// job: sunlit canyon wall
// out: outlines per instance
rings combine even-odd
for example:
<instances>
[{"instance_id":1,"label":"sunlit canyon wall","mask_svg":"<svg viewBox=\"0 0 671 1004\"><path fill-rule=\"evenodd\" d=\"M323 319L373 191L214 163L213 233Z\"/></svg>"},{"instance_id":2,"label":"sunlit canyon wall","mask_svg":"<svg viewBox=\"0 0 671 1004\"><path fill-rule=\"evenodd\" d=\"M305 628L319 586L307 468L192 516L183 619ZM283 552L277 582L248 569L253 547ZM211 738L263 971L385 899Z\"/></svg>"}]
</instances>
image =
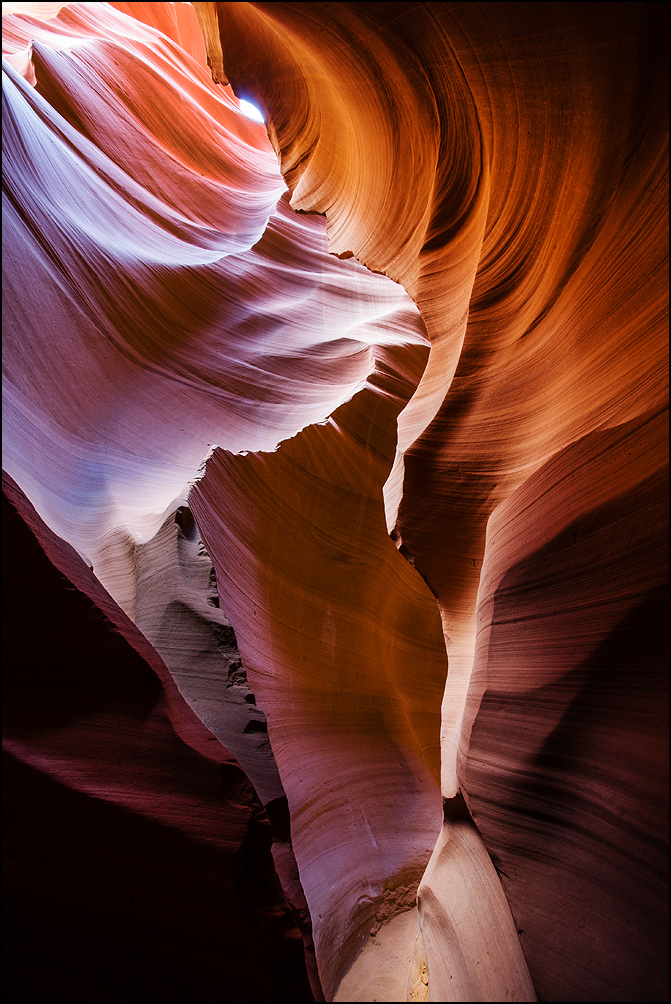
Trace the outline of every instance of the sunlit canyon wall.
<instances>
[{"instance_id":1,"label":"sunlit canyon wall","mask_svg":"<svg viewBox=\"0 0 671 1004\"><path fill-rule=\"evenodd\" d=\"M668 138L666 5L638 3L271 3L3 3L3 482L5 509L6 996L17 1000L199 1000L667 1001ZM242 116L240 97L262 109L265 126Z\"/></svg>"}]
</instances>

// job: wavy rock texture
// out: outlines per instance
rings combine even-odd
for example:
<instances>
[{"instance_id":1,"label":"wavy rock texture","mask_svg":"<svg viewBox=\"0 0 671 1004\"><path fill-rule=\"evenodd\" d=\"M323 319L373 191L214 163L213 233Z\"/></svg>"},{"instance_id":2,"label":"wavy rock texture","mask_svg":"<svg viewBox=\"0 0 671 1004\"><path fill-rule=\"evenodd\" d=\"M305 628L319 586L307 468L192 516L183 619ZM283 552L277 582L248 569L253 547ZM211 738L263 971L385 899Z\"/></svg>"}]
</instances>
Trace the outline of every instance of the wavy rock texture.
<instances>
[{"instance_id":1,"label":"wavy rock texture","mask_svg":"<svg viewBox=\"0 0 671 1004\"><path fill-rule=\"evenodd\" d=\"M249 679L268 718L269 736L287 795L292 822L293 843L315 929L315 943L324 993L331 995L371 929L413 904L416 888L438 833L440 814L439 710L446 669L439 614L423 581L401 557L386 534L381 487L391 467L394 450L394 418L400 403L372 386L335 412L328 424L310 428L272 453L237 457L217 450L190 498L196 520L213 555L222 603L234 624ZM393 383L384 374L376 382L384 387Z\"/></svg>"},{"instance_id":2,"label":"wavy rock texture","mask_svg":"<svg viewBox=\"0 0 671 1004\"><path fill-rule=\"evenodd\" d=\"M384 954L389 941L367 937L416 901L419 917L407 992L410 1000L666 1000L666 826L667 338L667 96L665 7L658 4L257 3L4 5L3 161L5 465L49 526L85 555L106 587L162 653L188 702L221 737L227 731L267 805L287 794L296 859L312 919L319 976L329 1000L365 943ZM256 704L225 699L235 653L212 643L212 626L232 629ZM275 763L234 731L246 704L246 723L264 714ZM214 568L221 606L214 608L209 564L181 514L203 458L211 455L188 499ZM268 130L240 117L235 94L263 108ZM376 977L350 993L397 994Z\"/></svg>"},{"instance_id":3,"label":"wavy rock texture","mask_svg":"<svg viewBox=\"0 0 671 1004\"><path fill-rule=\"evenodd\" d=\"M163 661L69 545L48 529L15 483L3 476L4 566L14 585L5 605L4 634L6 650L21 656L7 661L3 678L5 901L8 919L3 980L8 1000L294 1000L311 1000L301 941L272 864L270 825L256 793L237 762L191 712L177 690ZM37 604L25 604L29 595L37 593Z\"/></svg>"},{"instance_id":4,"label":"wavy rock texture","mask_svg":"<svg viewBox=\"0 0 671 1004\"><path fill-rule=\"evenodd\" d=\"M134 609L133 554L120 568L120 553L154 534L214 443L232 450L269 449L307 424L324 418L358 388L372 368L371 343L425 342L421 321L403 290L352 262L339 262L328 254L321 220L294 215L278 199L285 188L262 127L243 117L227 94L213 85L206 70L164 36L106 5L100 10L76 4L45 24L14 18L14 36L33 37L32 52L40 82L35 91L13 76L4 89L5 239L6 408L10 414L5 469L28 485L42 515L95 564L96 572L131 615ZM69 393L77 386L96 387L95 395Z\"/></svg>"},{"instance_id":5,"label":"wavy rock texture","mask_svg":"<svg viewBox=\"0 0 671 1004\"><path fill-rule=\"evenodd\" d=\"M317 1000L323 1000L315 956L309 908L300 879L293 849L288 804L268 737L268 723L248 682L231 622L220 606L215 572L188 507L182 506L170 514L157 534L150 541L135 548L136 592L135 623L162 655L183 697L210 731L229 748L244 767L269 816L273 834L272 852L283 889L303 934L310 981Z\"/></svg>"},{"instance_id":6,"label":"wavy rock texture","mask_svg":"<svg viewBox=\"0 0 671 1004\"><path fill-rule=\"evenodd\" d=\"M433 347L416 406L413 436L419 432L439 373L446 400L427 429L408 450L400 418L400 444L407 454L396 532L439 601L450 669L443 707L443 794L450 800L461 786L489 849L519 891L509 896L537 990L543 999L665 997L656 956L665 919L656 890L663 881L656 847L665 840L664 781L660 771L658 672L659 657L645 655L663 624L648 612L665 572L665 518L649 503L666 466L665 437L649 442L649 423L665 422L666 392L666 96L659 7L485 4L305 5L289 4L217 4L226 73L235 87L244 84L267 110L293 206L327 212L332 250L347 250L406 284L421 309ZM453 999L438 966L439 933L419 898L427 946L430 1000ZM619 716L614 652L641 686L629 726ZM632 894L592 864L595 858L635 860ZM630 727L638 735L636 763L613 770L613 735L630 742ZM517 718L500 723L496 697L504 682ZM589 777L591 790L573 813L561 793L582 791ZM646 532L647 540L627 537L625 509ZM424 899L441 884L438 859L427 876ZM591 737L588 710L612 739ZM563 698L539 696L547 678ZM506 512L508 546L496 531ZM501 787L496 810L491 804L494 778ZM570 502L563 482L573 461ZM604 470L621 472L605 490ZM538 559L523 556L537 538ZM635 793L625 809L621 787ZM634 444L619 432L631 427Z\"/></svg>"},{"instance_id":7,"label":"wavy rock texture","mask_svg":"<svg viewBox=\"0 0 671 1004\"><path fill-rule=\"evenodd\" d=\"M184 696L202 718L241 758L273 820L275 862L310 949L310 920L284 817L286 798L269 745L264 716L244 678L228 616L212 606L211 568L186 522L187 510L173 511L215 439L232 450L271 448L352 395L373 370L391 374L382 392L393 401L386 433L393 454L394 415L413 392L427 357L426 337L417 310L402 289L353 262L330 257L322 219L298 217L277 200L285 187L263 129L240 116L233 97L213 86L205 69L164 37L106 6L102 8L66 7L58 16L6 18L6 46L25 55L28 39L37 82L34 92L8 69L5 91L5 235L6 243L5 464L30 492L46 519L74 544L164 657ZM409 905L437 832L437 703L446 671L437 615L434 608L434 700L429 701L434 774L420 761L419 852L400 846L397 870ZM172 23L158 9L135 7L130 11L165 29ZM365 928L382 888L365 879ZM185 21L169 32L199 55ZM340 918L348 939L361 940L362 930ZM316 971L310 973L315 994L321 994ZM404 565L386 539L391 558ZM389 878L380 868L375 881Z\"/></svg>"}]
</instances>

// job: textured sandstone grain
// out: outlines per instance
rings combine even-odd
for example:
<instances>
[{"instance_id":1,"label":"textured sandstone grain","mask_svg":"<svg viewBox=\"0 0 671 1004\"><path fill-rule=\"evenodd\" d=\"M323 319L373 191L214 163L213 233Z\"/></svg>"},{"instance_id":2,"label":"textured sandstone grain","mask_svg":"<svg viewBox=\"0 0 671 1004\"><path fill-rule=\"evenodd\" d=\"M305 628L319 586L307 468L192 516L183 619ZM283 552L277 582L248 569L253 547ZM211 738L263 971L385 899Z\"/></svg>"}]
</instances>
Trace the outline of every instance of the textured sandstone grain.
<instances>
[{"instance_id":1,"label":"textured sandstone grain","mask_svg":"<svg viewBox=\"0 0 671 1004\"><path fill-rule=\"evenodd\" d=\"M668 103L666 9L661 3L207 3L3 4L3 295L4 465L50 527L85 556L119 604L166 652L205 721L219 714L231 667L213 642L198 555L188 554L171 518L201 471L190 498L218 579L218 628L232 625L288 797L293 843L313 922L319 970L329 999L362 946L370 945L337 994L399 995L399 984L358 982L396 952L393 935L419 883L418 934L411 952L409 999L666 1001L668 553ZM241 117L236 94L257 102L268 130ZM275 780L251 757L269 805ZM291 864L278 852L278 867L292 883Z\"/></svg>"}]
</instances>

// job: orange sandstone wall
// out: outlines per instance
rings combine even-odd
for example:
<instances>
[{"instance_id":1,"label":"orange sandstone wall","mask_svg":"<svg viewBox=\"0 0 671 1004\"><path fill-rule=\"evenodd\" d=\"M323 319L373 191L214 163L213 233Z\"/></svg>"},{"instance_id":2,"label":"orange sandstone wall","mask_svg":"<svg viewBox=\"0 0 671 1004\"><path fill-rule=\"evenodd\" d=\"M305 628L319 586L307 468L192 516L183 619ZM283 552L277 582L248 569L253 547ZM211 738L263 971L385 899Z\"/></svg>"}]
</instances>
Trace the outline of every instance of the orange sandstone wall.
<instances>
[{"instance_id":1,"label":"orange sandstone wall","mask_svg":"<svg viewBox=\"0 0 671 1004\"><path fill-rule=\"evenodd\" d=\"M194 537L189 551L174 526L188 498L217 577L219 626L230 624L276 760L249 755L263 802L288 799L294 855L311 915L319 976L327 999L381 923L419 902L414 968L429 980L413 990L431 1000L666 1001L666 734L668 467L666 6L656 3L263 3L4 4L3 14L3 466L24 493L22 519L74 547L120 606L160 650L192 708L219 721L230 674L208 635L209 571ZM260 946L250 955L277 960L273 985L216 984L216 999L295 999L302 976L283 977L281 951ZM108 789L110 766L100 754L85 792L61 771L58 797L86 806ZM54 699L68 758L81 730L57 686ZM104 686L123 710L137 684L110 668ZM19 687L20 728L39 731L39 713ZM240 116L240 96L265 110L267 129ZM179 756L163 722L160 763ZM301 900L292 857L278 868ZM123 621L160 664L164 686L175 686L139 629Z\"/></svg>"},{"instance_id":2,"label":"orange sandstone wall","mask_svg":"<svg viewBox=\"0 0 671 1004\"><path fill-rule=\"evenodd\" d=\"M664 10L656 4L221 4L216 4L225 74L264 108L295 209L326 213L331 251L350 254L403 283L418 304L431 341L431 354L419 392L398 425L404 483L387 486L388 519L395 537L436 596L441 614L449 664L442 723L442 784L447 800L462 791L503 881L537 993L544 1000L664 999L664 846L666 835L663 707L665 544L667 360L666 313L667 120ZM425 910L430 1000L487 999L480 996L452 997L439 961L441 934L430 927L450 919ZM439 854L420 890L420 905L440 886L447 868ZM624 679L637 680L628 717L622 690Z\"/></svg>"}]
</instances>

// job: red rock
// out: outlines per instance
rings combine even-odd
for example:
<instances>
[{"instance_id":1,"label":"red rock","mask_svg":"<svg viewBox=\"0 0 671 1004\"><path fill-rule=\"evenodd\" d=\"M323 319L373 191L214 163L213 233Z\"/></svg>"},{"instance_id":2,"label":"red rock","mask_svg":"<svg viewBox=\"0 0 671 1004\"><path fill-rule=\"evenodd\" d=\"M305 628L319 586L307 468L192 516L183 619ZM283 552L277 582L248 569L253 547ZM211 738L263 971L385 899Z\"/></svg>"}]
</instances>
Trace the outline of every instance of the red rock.
<instances>
[{"instance_id":1,"label":"red rock","mask_svg":"<svg viewBox=\"0 0 671 1004\"><path fill-rule=\"evenodd\" d=\"M5 5L9 81L6 92L5 465L51 527L87 556L113 595L167 653L190 652L180 683L197 700L215 700L219 669L206 681L196 628L166 629L171 604L182 603L198 563L172 560L173 515L207 454L215 449L190 498L216 572L219 594L263 712L292 815L293 844L312 917L319 969L329 1000L372 929L412 903L420 875L413 1000L666 1000L666 796L667 368L667 12L660 4L253 3L165 4L55 5ZM280 169L262 128L239 117L236 94L262 108ZM207 603L203 586L194 587L187 609Z\"/></svg>"}]
</instances>

